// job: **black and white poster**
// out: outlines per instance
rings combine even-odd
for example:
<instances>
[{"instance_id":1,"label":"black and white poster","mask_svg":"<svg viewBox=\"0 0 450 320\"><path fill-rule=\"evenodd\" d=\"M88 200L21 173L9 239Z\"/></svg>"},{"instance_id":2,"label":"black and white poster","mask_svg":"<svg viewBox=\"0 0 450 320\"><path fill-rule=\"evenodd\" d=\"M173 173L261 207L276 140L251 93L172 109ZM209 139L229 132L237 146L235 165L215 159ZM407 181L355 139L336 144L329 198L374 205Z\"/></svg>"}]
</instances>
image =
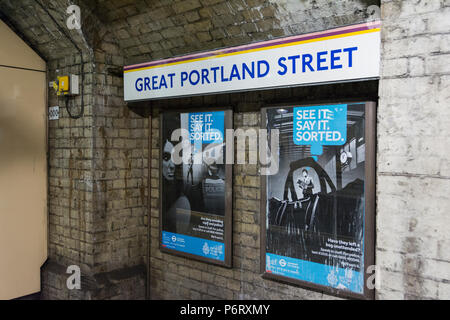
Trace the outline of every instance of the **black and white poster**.
<instances>
[{"instance_id":1,"label":"black and white poster","mask_svg":"<svg viewBox=\"0 0 450 320\"><path fill-rule=\"evenodd\" d=\"M366 139L365 129L365 103L297 107L269 108L264 111L268 131L279 129L279 170L277 174L264 177L266 185L266 196L265 273L316 285L359 294L364 293L365 197Z\"/></svg>"},{"instance_id":2,"label":"black and white poster","mask_svg":"<svg viewBox=\"0 0 450 320\"><path fill-rule=\"evenodd\" d=\"M227 243L230 237L231 209L226 197L231 191L231 182L227 180L227 167L225 163L226 124L230 111L215 111L211 112L177 113L173 112L163 113L161 132L162 138L161 153L161 247L166 250L175 251L222 264L227 264ZM177 162L175 159L177 155L182 159Z\"/></svg>"}]
</instances>

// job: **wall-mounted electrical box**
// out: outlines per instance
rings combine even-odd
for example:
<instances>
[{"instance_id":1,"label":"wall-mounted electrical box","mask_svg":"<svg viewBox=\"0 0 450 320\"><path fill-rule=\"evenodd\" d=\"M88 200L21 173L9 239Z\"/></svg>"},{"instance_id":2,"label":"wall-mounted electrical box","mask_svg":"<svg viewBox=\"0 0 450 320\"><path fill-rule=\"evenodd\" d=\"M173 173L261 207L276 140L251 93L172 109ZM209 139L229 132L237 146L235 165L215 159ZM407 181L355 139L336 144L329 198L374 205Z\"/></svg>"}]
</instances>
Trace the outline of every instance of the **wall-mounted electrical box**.
<instances>
[{"instance_id":1,"label":"wall-mounted electrical box","mask_svg":"<svg viewBox=\"0 0 450 320\"><path fill-rule=\"evenodd\" d=\"M56 81L52 82L52 86L58 96L63 95L65 96L69 95L78 95L79 93L79 76L77 75L71 75L69 76L58 76Z\"/></svg>"}]
</instances>

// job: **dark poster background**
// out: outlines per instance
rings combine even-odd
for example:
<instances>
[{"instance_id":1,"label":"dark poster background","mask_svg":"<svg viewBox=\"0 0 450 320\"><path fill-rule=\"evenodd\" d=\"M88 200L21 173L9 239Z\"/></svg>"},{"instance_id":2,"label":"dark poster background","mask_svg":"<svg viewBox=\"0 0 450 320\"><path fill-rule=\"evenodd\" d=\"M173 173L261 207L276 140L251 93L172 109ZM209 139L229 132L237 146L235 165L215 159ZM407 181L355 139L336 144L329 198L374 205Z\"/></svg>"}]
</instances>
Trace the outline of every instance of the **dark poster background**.
<instances>
[{"instance_id":1,"label":"dark poster background","mask_svg":"<svg viewBox=\"0 0 450 320\"><path fill-rule=\"evenodd\" d=\"M293 144L293 108L275 108L267 109L267 126L269 130L276 129L280 130L280 169L278 175L267 176L266 271L272 273L335 288L350 290L359 293L363 291L364 251L364 217L365 137L365 104L349 104L347 108L347 141L341 146L324 146L323 154L315 158L311 156L311 146Z\"/></svg>"}]
</instances>

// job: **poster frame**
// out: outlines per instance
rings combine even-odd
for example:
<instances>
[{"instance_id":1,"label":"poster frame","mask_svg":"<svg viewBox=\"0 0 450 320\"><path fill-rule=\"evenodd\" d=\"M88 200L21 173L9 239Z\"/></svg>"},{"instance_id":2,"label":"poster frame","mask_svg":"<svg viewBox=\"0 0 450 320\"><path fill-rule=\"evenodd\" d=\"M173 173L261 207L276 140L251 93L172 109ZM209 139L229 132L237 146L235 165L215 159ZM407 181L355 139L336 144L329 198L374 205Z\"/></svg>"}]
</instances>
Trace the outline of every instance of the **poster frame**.
<instances>
[{"instance_id":1,"label":"poster frame","mask_svg":"<svg viewBox=\"0 0 450 320\"><path fill-rule=\"evenodd\" d=\"M226 183L225 192L225 204L224 227L224 239L225 257L224 261L207 258L192 254L172 249L166 248L162 246L162 236L163 230L162 228L163 214L162 210L163 206L163 199L162 195L163 189L162 164L161 157L163 153L163 130L164 114L175 113L217 112L224 111L225 113L224 130L231 129L233 128L233 109L229 107L202 108L177 109L162 109L159 113L159 166L159 198L158 202L159 220L159 233L158 237L159 243L159 248L161 252L203 262L228 268L232 268L233 246L232 241L233 229L232 231L233 223L233 166L230 164L225 164L225 179Z\"/></svg>"},{"instance_id":2,"label":"poster frame","mask_svg":"<svg viewBox=\"0 0 450 320\"><path fill-rule=\"evenodd\" d=\"M267 232L266 228L267 210L267 177L261 177L260 187L261 189L261 213L260 226L261 230L260 243L260 269L263 279L272 280L284 283L290 284L339 297L368 300L375 300L375 289L368 289L367 284L374 271L367 273L367 267L375 264L375 224L376 202L376 114L377 105L376 102L354 101L341 102L337 101L329 101L321 103L301 104L288 103L282 104L271 104L261 109L261 128L266 130L267 114L267 109L281 108L317 106L331 104L354 104L361 103L365 104L365 138L366 142L365 159L365 179L364 183L365 193L364 263L364 285L362 294L330 287L266 272L266 240Z\"/></svg>"}]
</instances>

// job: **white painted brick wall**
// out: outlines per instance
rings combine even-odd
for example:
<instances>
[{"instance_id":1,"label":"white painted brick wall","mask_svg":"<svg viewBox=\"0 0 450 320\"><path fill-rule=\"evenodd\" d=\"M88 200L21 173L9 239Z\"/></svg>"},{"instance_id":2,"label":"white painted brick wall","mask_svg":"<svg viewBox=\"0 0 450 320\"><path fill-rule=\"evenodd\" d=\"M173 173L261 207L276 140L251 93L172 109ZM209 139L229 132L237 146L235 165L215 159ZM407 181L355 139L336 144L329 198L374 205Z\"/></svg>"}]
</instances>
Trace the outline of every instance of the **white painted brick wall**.
<instances>
[{"instance_id":1,"label":"white painted brick wall","mask_svg":"<svg viewBox=\"0 0 450 320\"><path fill-rule=\"evenodd\" d=\"M380 287L377 291L377 299L450 299L450 146L450 0L382 0L382 75L380 83L380 100L378 112L377 207L377 239L376 264L381 267L380 278Z\"/></svg>"}]
</instances>

